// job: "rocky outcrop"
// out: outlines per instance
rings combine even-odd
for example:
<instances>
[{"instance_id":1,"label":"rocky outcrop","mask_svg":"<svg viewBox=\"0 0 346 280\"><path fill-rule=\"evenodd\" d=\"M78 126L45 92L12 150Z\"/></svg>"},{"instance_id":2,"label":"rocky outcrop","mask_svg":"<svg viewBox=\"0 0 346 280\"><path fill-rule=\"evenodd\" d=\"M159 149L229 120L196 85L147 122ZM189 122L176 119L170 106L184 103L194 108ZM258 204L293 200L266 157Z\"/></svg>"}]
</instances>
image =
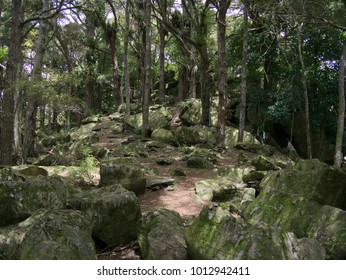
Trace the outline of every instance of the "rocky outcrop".
<instances>
[{"instance_id":1,"label":"rocky outcrop","mask_svg":"<svg viewBox=\"0 0 346 280\"><path fill-rule=\"evenodd\" d=\"M114 185L83 192L72 196L69 200L69 207L83 212L90 218L92 226L92 232L95 237L108 245L112 245L116 246L133 240L137 238L137 223L141 217L141 212L138 199L134 193L125 189L120 185Z\"/></svg>"},{"instance_id":2,"label":"rocky outcrop","mask_svg":"<svg viewBox=\"0 0 346 280\"><path fill-rule=\"evenodd\" d=\"M273 228L268 226L256 226L248 224L243 218L236 213L233 213L220 207L210 209L206 206L197 218L187 230L185 236L189 257L193 259L208 259L212 260L219 259L225 260L230 259L263 260L296 259L325 259L325 253L324 249L316 240L308 239L297 239L293 233L283 232L277 228Z\"/></svg>"},{"instance_id":3,"label":"rocky outcrop","mask_svg":"<svg viewBox=\"0 0 346 280\"><path fill-rule=\"evenodd\" d=\"M20 258L24 260L91 260L96 259L96 253L93 240L91 236L91 224L87 216L78 211L72 210L59 210L57 211L45 211L36 215L34 223L29 227L21 244Z\"/></svg>"},{"instance_id":4,"label":"rocky outcrop","mask_svg":"<svg viewBox=\"0 0 346 280\"><path fill-rule=\"evenodd\" d=\"M298 238L311 237L321 241L327 252L328 257L338 259L346 257L344 253L346 248L346 235L342 233L345 223L345 218L344 211L346 208L346 174L340 169L329 166L316 160L302 160L297 163L295 167L287 168L280 171L270 171L260 184L260 191L259 195L254 202L250 203L244 212L245 218L252 224L272 225L279 228L284 231L293 232ZM339 249L332 250L331 247ZM332 246L333 242L337 242Z\"/></svg>"},{"instance_id":5,"label":"rocky outcrop","mask_svg":"<svg viewBox=\"0 0 346 280\"><path fill-rule=\"evenodd\" d=\"M186 244L184 238L184 221L179 214L173 211L165 209L157 209L146 214L142 219L139 225L139 235L138 239L141 252L143 259L156 260L182 260L187 259L187 255Z\"/></svg>"},{"instance_id":6,"label":"rocky outcrop","mask_svg":"<svg viewBox=\"0 0 346 280\"><path fill-rule=\"evenodd\" d=\"M145 174L137 160L134 158L110 158L103 160L100 164L100 186L104 186L116 184L121 184L124 188L137 194L141 194L145 192L146 185L146 181Z\"/></svg>"},{"instance_id":7,"label":"rocky outcrop","mask_svg":"<svg viewBox=\"0 0 346 280\"><path fill-rule=\"evenodd\" d=\"M22 181L10 181L0 182L0 226L5 226L17 223L24 220L40 209L60 209L64 207L69 191L69 187L64 184L59 178L49 177L42 177L26 179Z\"/></svg>"}]
</instances>

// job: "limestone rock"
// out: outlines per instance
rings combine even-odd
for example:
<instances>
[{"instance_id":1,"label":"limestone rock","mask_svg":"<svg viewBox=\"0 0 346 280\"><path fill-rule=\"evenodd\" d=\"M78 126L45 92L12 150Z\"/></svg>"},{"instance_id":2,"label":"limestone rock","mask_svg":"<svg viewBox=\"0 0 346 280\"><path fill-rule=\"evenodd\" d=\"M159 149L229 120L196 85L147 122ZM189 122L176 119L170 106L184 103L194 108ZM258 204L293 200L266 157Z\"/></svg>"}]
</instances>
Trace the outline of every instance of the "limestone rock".
<instances>
[{"instance_id":1,"label":"limestone rock","mask_svg":"<svg viewBox=\"0 0 346 280\"><path fill-rule=\"evenodd\" d=\"M183 169L179 168L173 168L175 169L170 169L169 174L174 177L186 177L186 173Z\"/></svg>"},{"instance_id":2,"label":"limestone rock","mask_svg":"<svg viewBox=\"0 0 346 280\"><path fill-rule=\"evenodd\" d=\"M146 185L146 181L145 174L137 160L133 158L111 158L102 161L100 165L100 186L104 186L116 184L120 184L126 189L134 192L137 194L141 194L145 192Z\"/></svg>"},{"instance_id":3,"label":"limestone rock","mask_svg":"<svg viewBox=\"0 0 346 280\"><path fill-rule=\"evenodd\" d=\"M174 145L176 145L176 140L175 140L173 132L170 130L162 128L158 128L152 131L151 137L153 140L162 141L162 142Z\"/></svg>"},{"instance_id":4,"label":"limestone rock","mask_svg":"<svg viewBox=\"0 0 346 280\"><path fill-rule=\"evenodd\" d=\"M260 155L252 160L251 163L255 168L256 170L261 171L278 170L280 169L273 161L265 157Z\"/></svg>"},{"instance_id":5,"label":"limestone rock","mask_svg":"<svg viewBox=\"0 0 346 280\"><path fill-rule=\"evenodd\" d=\"M190 126L199 124L201 120L202 114L202 110L201 101L193 98L191 98L183 103L181 111L179 115L179 118L184 125Z\"/></svg>"},{"instance_id":6,"label":"limestone rock","mask_svg":"<svg viewBox=\"0 0 346 280\"><path fill-rule=\"evenodd\" d=\"M175 179L168 177L152 177L147 179L147 183L146 188L148 189L152 189L158 187L163 188L174 184L175 180Z\"/></svg>"},{"instance_id":7,"label":"limestone rock","mask_svg":"<svg viewBox=\"0 0 346 280\"><path fill-rule=\"evenodd\" d=\"M178 213L167 209L157 209L146 214L142 219L139 225L139 235L138 239L141 252L143 259L154 260L183 260L187 259L187 255L186 244L184 238L184 222Z\"/></svg>"},{"instance_id":8,"label":"limestone rock","mask_svg":"<svg viewBox=\"0 0 346 280\"><path fill-rule=\"evenodd\" d=\"M108 245L113 245L117 246L131 241L137 238L137 223L141 217L141 212L138 200L134 193L126 190L120 185L114 185L83 192L72 196L69 201L69 205L71 208L79 210L87 214L91 221L92 225L92 232L94 236Z\"/></svg>"},{"instance_id":9,"label":"limestone rock","mask_svg":"<svg viewBox=\"0 0 346 280\"><path fill-rule=\"evenodd\" d=\"M89 219L79 211L71 210L56 210L54 211L46 211L38 215L35 221L26 233L21 245L20 258L23 260L92 260L96 259L96 253L93 240L91 234L91 223Z\"/></svg>"}]
</instances>

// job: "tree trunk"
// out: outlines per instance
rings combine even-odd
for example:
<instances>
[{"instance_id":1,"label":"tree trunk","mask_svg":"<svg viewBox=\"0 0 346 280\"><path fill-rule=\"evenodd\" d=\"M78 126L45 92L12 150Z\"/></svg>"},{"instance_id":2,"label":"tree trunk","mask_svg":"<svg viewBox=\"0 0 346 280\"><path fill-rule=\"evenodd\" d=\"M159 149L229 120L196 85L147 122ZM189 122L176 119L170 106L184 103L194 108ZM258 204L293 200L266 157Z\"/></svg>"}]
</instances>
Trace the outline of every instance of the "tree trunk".
<instances>
[{"instance_id":1,"label":"tree trunk","mask_svg":"<svg viewBox=\"0 0 346 280\"><path fill-rule=\"evenodd\" d=\"M119 70L118 63L117 49L116 45L117 37L117 17L116 10L112 2L113 1L107 0L107 2L110 6L113 14L114 20L114 25L109 26L109 32L108 36L110 41L110 45L112 61L113 73L113 88L115 100L115 104L116 108L121 104L123 103L123 99L121 95L120 86Z\"/></svg>"},{"instance_id":2,"label":"tree trunk","mask_svg":"<svg viewBox=\"0 0 346 280\"><path fill-rule=\"evenodd\" d=\"M36 120L37 110L39 103L39 97L36 92L34 95L28 97L28 103L26 111L23 144L23 158L25 162L28 157L34 155L35 140ZM46 47L47 20L42 20L39 24L39 32L37 40L36 49L36 54L34 58L34 63L31 76L32 76L32 84L37 83L41 81L41 73L44 55ZM48 10L49 6L49 0L42 0L42 11Z\"/></svg>"},{"instance_id":3,"label":"tree trunk","mask_svg":"<svg viewBox=\"0 0 346 280\"><path fill-rule=\"evenodd\" d=\"M125 25L124 46L124 84L126 103L126 114L130 116L130 97L131 99L130 93L130 89L129 68L128 58L129 40L129 27L130 23L129 6L129 0L126 0L125 15Z\"/></svg>"},{"instance_id":4,"label":"tree trunk","mask_svg":"<svg viewBox=\"0 0 346 280\"><path fill-rule=\"evenodd\" d=\"M159 23L159 33L160 41L159 60L159 67L160 71L159 80L159 98L161 103L163 103L165 96L165 44L166 44L165 40L166 30L164 27L163 23Z\"/></svg>"},{"instance_id":5,"label":"tree trunk","mask_svg":"<svg viewBox=\"0 0 346 280\"><path fill-rule=\"evenodd\" d=\"M310 125L310 115L309 102L307 84L306 71L302 52L301 31L302 25L300 25L298 31L298 50L302 73L302 78L303 90L305 107L305 111L306 131L307 153L307 156L310 160L312 157L311 134Z\"/></svg>"},{"instance_id":6,"label":"tree trunk","mask_svg":"<svg viewBox=\"0 0 346 280\"><path fill-rule=\"evenodd\" d=\"M218 120L216 130L217 131L216 138L216 142L217 146L224 148L225 146L225 137L226 115L227 94L226 89L227 89L226 70L226 65L225 61L226 55L226 42L225 38L226 26L226 16L227 10L230 4L230 1L218 1L218 15L217 19L218 25L217 33L218 51L218 55L217 72L218 80L217 87L219 96L218 113Z\"/></svg>"},{"instance_id":7,"label":"tree trunk","mask_svg":"<svg viewBox=\"0 0 346 280\"><path fill-rule=\"evenodd\" d=\"M187 92L187 67L184 65L180 65L179 69L179 73L178 90L178 100L180 101L186 98Z\"/></svg>"},{"instance_id":8,"label":"tree trunk","mask_svg":"<svg viewBox=\"0 0 346 280\"><path fill-rule=\"evenodd\" d=\"M342 52L339 64L339 81L338 86L339 105L338 120L336 140L336 144L334 161L334 165L341 167L341 166L343 159L343 154L342 150L343 144L344 129L345 111L345 97L344 88L345 68L346 46L346 41L344 41L343 44Z\"/></svg>"},{"instance_id":9,"label":"tree trunk","mask_svg":"<svg viewBox=\"0 0 346 280\"><path fill-rule=\"evenodd\" d=\"M199 50L200 54L200 79L201 95L202 111L202 115L201 124L204 125L209 126L211 121L210 118L211 99L210 88L210 80L208 71L209 69L209 61L207 49L207 45L202 45Z\"/></svg>"},{"instance_id":10,"label":"tree trunk","mask_svg":"<svg viewBox=\"0 0 346 280\"><path fill-rule=\"evenodd\" d=\"M151 72L150 66L151 67L151 0L146 0L145 3L145 46L144 69L144 91L142 103L142 111L143 109L142 116L142 134L145 138L149 136L149 100L150 96L151 78L150 72Z\"/></svg>"},{"instance_id":11,"label":"tree trunk","mask_svg":"<svg viewBox=\"0 0 346 280\"><path fill-rule=\"evenodd\" d=\"M21 27L22 11L22 0L12 0L11 15L12 13L11 22L11 37L5 79L5 87L3 93L2 100L1 123L1 135L0 141L1 161L2 165L13 165L13 153L14 131L14 100L17 90L17 83L21 66L20 64L21 60L21 41L22 31Z\"/></svg>"},{"instance_id":12,"label":"tree trunk","mask_svg":"<svg viewBox=\"0 0 346 280\"><path fill-rule=\"evenodd\" d=\"M241 101L240 106L239 125L238 142L242 142L244 137L245 124L246 116L246 108L247 86L247 73L248 41L248 3L244 3L244 17L243 38L243 44L242 65L242 71L241 78L242 76L241 91Z\"/></svg>"}]
</instances>

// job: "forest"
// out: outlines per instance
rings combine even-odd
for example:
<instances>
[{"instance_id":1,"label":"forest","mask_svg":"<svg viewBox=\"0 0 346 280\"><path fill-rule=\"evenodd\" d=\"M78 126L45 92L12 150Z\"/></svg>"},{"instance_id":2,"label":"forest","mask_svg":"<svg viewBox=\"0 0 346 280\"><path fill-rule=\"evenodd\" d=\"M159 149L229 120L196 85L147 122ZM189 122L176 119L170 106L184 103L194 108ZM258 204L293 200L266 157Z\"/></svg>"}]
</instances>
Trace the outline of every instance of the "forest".
<instances>
[{"instance_id":1,"label":"forest","mask_svg":"<svg viewBox=\"0 0 346 280\"><path fill-rule=\"evenodd\" d=\"M346 176L344 163L346 158L345 111L346 1L337 0L42 0L0 0L0 205L0 259L244 259L346 259Z\"/></svg>"},{"instance_id":2,"label":"forest","mask_svg":"<svg viewBox=\"0 0 346 280\"><path fill-rule=\"evenodd\" d=\"M79 124L82 119L93 114L114 112L121 108L129 114L140 105L143 115L142 135L150 135L147 123L149 104L165 104L172 105L190 98L199 98L202 103L202 114L200 124L208 126L213 125L211 121L211 104L214 99L217 104L217 146L224 146L224 124L230 124L240 128L240 143L245 128L264 141L272 141L283 147L290 142L300 155L306 158L317 158L340 165L342 161L344 120L343 75L344 71L345 1L191 1L65 1L4 1L0 2L1 124L1 163L10 165L16 162L26 162L27 158L35 155L36 130L70 128Z\"/></svg>"}]
</instances>

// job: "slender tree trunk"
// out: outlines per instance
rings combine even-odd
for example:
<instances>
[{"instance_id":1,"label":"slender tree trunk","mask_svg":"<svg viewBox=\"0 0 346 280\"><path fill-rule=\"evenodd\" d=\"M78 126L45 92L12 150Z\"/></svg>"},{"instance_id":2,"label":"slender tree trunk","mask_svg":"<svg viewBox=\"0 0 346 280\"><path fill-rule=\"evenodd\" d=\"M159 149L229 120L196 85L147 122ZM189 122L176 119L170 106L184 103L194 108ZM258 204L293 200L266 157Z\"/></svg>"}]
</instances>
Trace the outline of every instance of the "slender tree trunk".
<instances>
[{"instance_id":1,"label":"slender tree trunk","mask_svg":"<svg viewBox=\"0 0 346 280\"><path fill-rule=\"evenodd\" d=\"M145 138L149 136L149 101L150 95L151 77L150 73L151 71L150 67L151 67L151 0L145 0L145 46L144 69L144 93L142 103L142 110L143 108L142 117L143 120L142 125L142 134Z\"/></svg>"},{"instance_id":2,"label":"slender tree trunk","mask_svg":"<svg viewBox=\"0 0 346 280\"><path fill-rule=\"evenodd\" d=\"M344 41L343 44L342 52L339 64L339 86L338 90L339 100L338 125L337 127L336 144L334 161L334 165L341 167L341 166L343 159L343 153L342 151L343 143L345 115L345 94L344 90L345 68L346 46L346 41Z\"/></svg>"},{"instance_id":3,"label":"slender tree trunk","mask_svg":"<svg viewBox=\"0 0 346 280\"><path fill-rule=\"evenodd\" d=\"M37 110L39 103L39 97L36 92L33 96L29 96L25 119L25 123L23 143L23 158L25 162L28 157L34 155L35 140L36 120ZM36 50L36 54L34 58L34 65L32 71L32 83L36 83L41 81L41 73L44 55L46 50L46 36L48 24L47 20L42 20L39 24L39 34L37 39ZM50 4L49 0L42 0L42 11L48 10Z\"/></svg>"},{"instance_id":4,"label":"slender tree trunk","mask_svg":"<svg viewBox=\"0 0 346 280\"><path fill-rule=\"evenodd\" d=\"M305 111L306 131L307 153L307 156L310 160L312 157L311 134L310 123L310 115L309 102L307 84L306 72L303 55L302 52L301 31L302 25L300 25L298 31L298 50L302 73L302 78L303 90L305 107Z\"/></svg>"},{"instance_id":5,"label":"slender tree trunk","mask_svg":"<svg viewBox=\"0 0 346 280\"><path fill-rule=\"evenodd\" d=\"M129 6L129 0L126 0L125 13L125 25L124 46L124 84L126 103L126 114L130 116L130 100L131 100L129 72L128 54L129 46L129 27L130 23Z\"/></svg>"},{"instance_id":6,"label":"slender tree trunk","mask_svg":"<svg viewBox=\"0 0 346 280\"><path fill-rule=\"evenodd\" d=\"M227 10L230 4L230 1L218 1L218 15L217 20L218 24L217 35L218 49L218 53L217 72L218 80L217 87L219 95L218 114L218 120L216 129L217 131L216 138L216 142L218 146L224 148L225 146L225 137L226 115L227 94L226 90L227 88L226 71L226 64L225 60L226 56L226 40L225 36L226 28L226 16Z\"/></svg>"},{"instance_id":7,"label":"slender tree trunk","mask_svg":"<svg viewBox=\"0 0 346 280\"><path fill-rule=\"evenodd\" d=\"M210 82L208 70L209 70L209 61L207 49L207 45L203 45L199 51L200 51L200 77L201 95L202 111L202 115L201 124L204 125L209 126L211 121L210 118L211 105Z\"/></svg>"},{"instance_id":8,"label":"slender tree trunk","mask_svg":"<svg viewBox=\"0 0 346 280\"><path fill-rule=\"evenodd\" d=\"M178 90L178 100L180 101L186 98L187 92L187 67L184 65L180 65L179 69L179 73Z\"/></svg>"},{"instance_id":9,"label":"slender tree trunk","mask_svg":"<svg viewBox=\"0 0 346 280\"><path fill-rule=\"evenodd\" d=\"M189 86L189 98L196 98L197 95L196 94L197 83L196 78L196 65L194 55L194 51L192 50L189 56L189 68L188 66L189 72L188 76Z\"/></svg>"},{"instance_id":10,"label":"slender tree trunk","mask_svg":"<svg viewBox=\"0 0 346 280\"><path fill-rule=\"evenodd\" d=\"M107 2L110 6L113 14L114 20L114 25L108 27L110 28L108 36L110 40L110 45L112 61L113 71L113 86L115 101L115 106L117 107L121 104L123 103L123 99L121 95L120 86L120 80L119 73L118 60L116 43L117 39L117 15L116 10L112 2L113 1L107 0Z\"/></svg>"},{"instance_id":11,"label":"slender tree trunk","mask_svg":"<svg viewBox=\"0 0 346 280\"><path fill-rule=\"evenodd\" d=\"M161 24L160 22L159 29L160 42L159 61L160 74L159 79L159 98L161 103L163 103L165 96L165 48L166 42L165 40L166 30L162 22Z\"/></svg>"},{"instance_id":12,"label":"slender tree trunk","mask_svg":"<svg viewBox=\"0 0 346 280\"><path fill-rule=\"evenodd\" d=\"M247 71L248 49L248 2L244 3L244 17L243 38L243 44L242 65L242 71L241 78L242 76L241 91L240 116L239 117L239 130L237 142L242 142L244 137L245 124L246 116L246 108L247 86Z\"/></svg>"},{"instance_id":13,"label":"slender tree trunk","mask_svg":"<svg viewBox=\"0 0 346 280\"><path fill-rule=\"evenodd\" d=\"M21 60L21 41L22 31L21 27L22 11L22 0L12 0L11 15L12 13L11 24L11 37L5 79L5 87L3 93L2 100L0 141L1 161L2 165L13 165L13 159L14 125L14 100L17 90L17 83L21 66L20 64Z\"/></svg>"}]
</instances>

